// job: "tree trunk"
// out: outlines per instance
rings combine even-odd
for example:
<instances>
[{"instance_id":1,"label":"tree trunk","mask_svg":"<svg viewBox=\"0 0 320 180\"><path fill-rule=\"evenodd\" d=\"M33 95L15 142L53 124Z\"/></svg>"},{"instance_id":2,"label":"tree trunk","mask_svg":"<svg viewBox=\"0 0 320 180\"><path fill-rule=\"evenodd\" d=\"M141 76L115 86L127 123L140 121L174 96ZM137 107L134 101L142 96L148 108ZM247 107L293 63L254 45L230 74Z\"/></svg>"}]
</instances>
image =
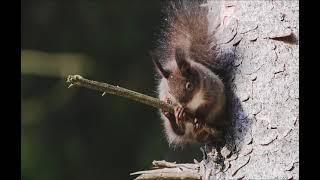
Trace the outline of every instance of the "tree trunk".
<instances>
[{"instance_id":1,"label":"tree trunk","mask_svg":"<svg viewBox=\"0 0 320 180\"><path fill-rule=\"evenodd\" d=\"M206 149L208 158L193 166L182 164L169 167L165 165L161 169L171 169L175 175L181 173L180 179L186 179L183 173L191 172L195 175L188 179L295 179L299 179L299 149L298 145L299 119L299 70L298 66L299 50L298 39L299 35L298 0L276 1L219 1L211 0L208 4L210 11L209 15L210 27L212 31L218 28L217 36L218 48L217 59L232 69L232 76L228 82L233 93L231 99L233 125L227 139L227 145L221 149L221 158L218 157L216 149L210 147ZM156 179L145 171L140 173L140 179ZM158 172L157 177L164 180L166 176L165 170L162 174Z\"/></svg>"}]
</instances>

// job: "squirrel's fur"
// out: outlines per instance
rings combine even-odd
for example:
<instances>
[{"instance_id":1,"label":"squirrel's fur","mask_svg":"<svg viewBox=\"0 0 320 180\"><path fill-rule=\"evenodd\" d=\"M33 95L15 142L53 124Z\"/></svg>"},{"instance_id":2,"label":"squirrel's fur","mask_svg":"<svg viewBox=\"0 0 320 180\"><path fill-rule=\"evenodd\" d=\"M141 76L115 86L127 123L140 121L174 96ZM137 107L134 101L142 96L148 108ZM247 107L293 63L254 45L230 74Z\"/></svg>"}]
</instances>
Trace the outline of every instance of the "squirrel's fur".
<instances>
[{"instance_id":1,"label":"squirrel's fur","mask_svg":"<svg viewBox=\"0 0 320 180\"><path fill-rule=\"evenodd\" d=\"M161 118L163 119L165 130L169 144L179 146L190 143L203 142L207 141L210 137L218 135L225 124L224 120L225 106L225 98L224 85L220 78L213 72L214 63L214 44L215 40L213 34L209 34L208 27L208 8L202 4L206 1L186 0L169 2L164 11L166 15L165 21L166 25L158 42L157 47L152 54L155 65L161 77L158 88L159 98L173 104L177 107L174 115L167 112L161 112ZM194 112L196 116L191 121L187 121L184 112L185 109ZM212 128L213 133L209 133L202 128L204 126ZM199 123L202 126L198 127Z\"/></svg>"}]
</instances>

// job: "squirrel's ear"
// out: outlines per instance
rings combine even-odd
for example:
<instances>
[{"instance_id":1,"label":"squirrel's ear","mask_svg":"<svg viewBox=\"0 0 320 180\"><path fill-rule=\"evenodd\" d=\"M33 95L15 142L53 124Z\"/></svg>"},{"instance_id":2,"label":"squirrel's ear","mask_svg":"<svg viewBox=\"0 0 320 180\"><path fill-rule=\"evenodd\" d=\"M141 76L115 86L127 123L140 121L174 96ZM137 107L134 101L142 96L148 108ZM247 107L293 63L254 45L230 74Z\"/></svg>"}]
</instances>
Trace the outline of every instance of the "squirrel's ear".
<instances>
[{"instance_id":1,"label":"squirrel's ear","mask_svg":"<svg viewBox=\"0 0 320 180\"><path fill-rule=\"evenodd\" d=\"M183 49L179 48L177 48L175 54L175 59L177 64L180 71L183 75L187 75L189 74L191 70L191 66L189 62L187 61L186 56L186 55Z\"/></svg>"},{"instance_id":2,"label":"squirrel's ear","mask_svg":"<svg viewBox=\"0 0 320 180\"><path fill-rule=\"evenodd\" d=\"M163 77L167 79L168 79L169 75L170 75L170 71L163 68L161 64L158 59L158 57L156 53L157 52L151 51L149 53L152 59L158 73Z\"/></svg>"}]
</instances>

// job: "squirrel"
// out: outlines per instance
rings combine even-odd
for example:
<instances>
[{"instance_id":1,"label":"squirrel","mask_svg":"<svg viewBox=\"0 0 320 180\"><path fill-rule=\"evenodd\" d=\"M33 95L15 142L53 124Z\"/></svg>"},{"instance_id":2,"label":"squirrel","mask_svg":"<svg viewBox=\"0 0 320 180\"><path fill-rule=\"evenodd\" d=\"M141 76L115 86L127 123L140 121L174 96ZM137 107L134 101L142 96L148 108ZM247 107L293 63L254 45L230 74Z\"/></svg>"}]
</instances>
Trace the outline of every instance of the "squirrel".
<instances>
[{"instance_id":1,"label":"squirrel","mask_svg":"<svg viewBox=\"0 0 320 180\"><path fill-rule=\"evenodd\" d=\"M188 1L171 1L171 4L165 9L167 26L162 33L155 50L151 51L151 54L156 70L160 76L158 84L158 98L174 106L174 113L169 113L160 109L160 114L164 127L166 135L169 145L180 146L197 143L204 143L213 138L217 140L222 136L224 127L228 124L225 119L226 97L224 84L220 77L214 72L215 66L214 51L215 43L213 33L209 33L208 26L208 7L202 6L203 1L190 0ZM187 116L186 111L194 113L194 117Z\"/></svg>"}]
</instances>

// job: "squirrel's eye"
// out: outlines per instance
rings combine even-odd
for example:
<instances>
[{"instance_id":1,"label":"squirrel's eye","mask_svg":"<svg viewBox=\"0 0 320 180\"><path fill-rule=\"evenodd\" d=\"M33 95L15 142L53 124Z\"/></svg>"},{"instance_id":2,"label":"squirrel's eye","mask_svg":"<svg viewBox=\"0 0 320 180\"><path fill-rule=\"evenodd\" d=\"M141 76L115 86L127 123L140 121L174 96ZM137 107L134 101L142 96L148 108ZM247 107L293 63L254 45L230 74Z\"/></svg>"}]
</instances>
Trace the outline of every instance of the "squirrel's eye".
<instances>
[{"instance_id":1,"label":"squirrel's eye","mask_svg":"<svg viewBox=\"0 0 320 180\"><path fill-rule=\"evenodd\" d=\"M189 82L187 82L186 85L186 89L190 91L191 89L192 91L192 84Z\"/></svg>"}]
</instances>

